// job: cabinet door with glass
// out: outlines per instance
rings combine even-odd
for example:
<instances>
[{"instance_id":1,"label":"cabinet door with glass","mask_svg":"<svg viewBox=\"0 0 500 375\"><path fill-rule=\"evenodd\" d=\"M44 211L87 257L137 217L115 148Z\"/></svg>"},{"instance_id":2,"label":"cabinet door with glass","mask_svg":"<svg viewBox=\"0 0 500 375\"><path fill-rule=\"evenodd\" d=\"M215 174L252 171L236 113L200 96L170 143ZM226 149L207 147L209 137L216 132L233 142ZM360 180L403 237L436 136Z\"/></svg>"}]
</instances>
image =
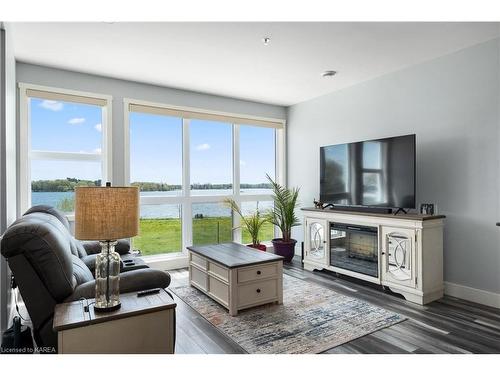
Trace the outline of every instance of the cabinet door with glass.
<instances>
[{"instance_id":1,"label":"cabinet door with glass","mask_svg":"<svg viewBox=\"0 0 500 375\"><path fill-rule=\"evenodd\" d=\"M382 248L381 252L382 260L382 282L390 283L415 288L416 286L416 262L416 235L413 229L389 227L382 227Z\"/></svg>"},{"instance_id":2,"label":"cabinet door with glass","mask_svg":"<svg viewBox=\"0 0 500 375\"><path fill-rule=\"evenodd\" d=\"M306 230L305 237L304 259L310 261L321 264L325 266L329 264L328 259L328 239L327 233L328 223L326 220L311 218L306 218L305 223Z\"/></svg>"}]
</instances>

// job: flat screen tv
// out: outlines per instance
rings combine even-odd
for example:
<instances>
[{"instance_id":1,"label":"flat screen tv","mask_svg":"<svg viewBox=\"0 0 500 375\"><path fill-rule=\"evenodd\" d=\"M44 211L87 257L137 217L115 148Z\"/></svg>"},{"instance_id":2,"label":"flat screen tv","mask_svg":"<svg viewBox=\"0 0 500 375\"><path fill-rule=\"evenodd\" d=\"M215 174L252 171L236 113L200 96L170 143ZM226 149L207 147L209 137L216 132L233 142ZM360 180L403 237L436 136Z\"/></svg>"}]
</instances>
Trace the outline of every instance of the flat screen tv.
<instances>
[{"instance_id":1,"label":"flat screen tv","mask_svg":"<svg viewBox=\"0 0 500 375\"><path fill-rule=\"evenodd\" d=\"M416 138L414 134L408 135L343 144L320 147L320 200L324 203L329 203L336 206L373 207L396 208L415 208Z\"/></svg>"}]
</instances>

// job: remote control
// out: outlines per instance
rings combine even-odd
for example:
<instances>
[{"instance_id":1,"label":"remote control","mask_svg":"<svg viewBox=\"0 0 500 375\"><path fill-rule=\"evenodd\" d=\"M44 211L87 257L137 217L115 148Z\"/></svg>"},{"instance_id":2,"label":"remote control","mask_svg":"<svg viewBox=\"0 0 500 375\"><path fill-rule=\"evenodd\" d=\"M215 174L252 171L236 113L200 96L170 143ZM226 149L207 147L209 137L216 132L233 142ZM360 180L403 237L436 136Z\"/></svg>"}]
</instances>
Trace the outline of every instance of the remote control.
<instances>
[{"instance_id":1,"label":"remote control","mask_svg":"<svg viewBox=\"0 0 500 375\"><path fill-rule=\"evenodd\" d=\"M153 294L158 294L160 292L160 288L156 288L154 289L146 290L138 292L137 295L139 297L140 297Z\"/></svg>"}]
</instances>

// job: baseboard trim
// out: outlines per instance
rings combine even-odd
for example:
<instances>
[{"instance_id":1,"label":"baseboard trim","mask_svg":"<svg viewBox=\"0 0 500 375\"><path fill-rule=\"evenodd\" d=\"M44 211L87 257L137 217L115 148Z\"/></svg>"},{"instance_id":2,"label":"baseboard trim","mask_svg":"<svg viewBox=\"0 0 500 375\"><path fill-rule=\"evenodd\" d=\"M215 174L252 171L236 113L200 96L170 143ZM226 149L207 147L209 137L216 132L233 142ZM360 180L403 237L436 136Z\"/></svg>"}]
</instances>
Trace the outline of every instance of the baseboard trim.
<instances>
[{"instance_id":1,"label":"baseboard trim","mask_svg":"<svg viewBox=\"0 0 500 375\"><path fill-rule=\"evenodd\" d=\"M477 289L462 285L448 282L444 283L445 290L445 294L454 297L466 300L488 306L494 307L500 309L500 294L483 290Z\"/></svg>"}]
</instances>

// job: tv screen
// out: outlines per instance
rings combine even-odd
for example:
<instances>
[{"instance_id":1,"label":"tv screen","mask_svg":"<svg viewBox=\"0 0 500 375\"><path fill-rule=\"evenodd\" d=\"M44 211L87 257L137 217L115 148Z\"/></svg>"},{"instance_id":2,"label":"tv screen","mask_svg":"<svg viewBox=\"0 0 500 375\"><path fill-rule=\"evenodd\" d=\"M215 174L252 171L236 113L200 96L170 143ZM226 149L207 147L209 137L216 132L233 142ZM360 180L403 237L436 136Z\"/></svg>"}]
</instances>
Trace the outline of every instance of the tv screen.
<instances>
[{"instance_id":1,"label":"tv screen","mask_svg":"<svg viewBox=\"0 0 500 375\"><path fill-rule=\"evenodd\" d=\"M320 147L320 202L343 206L353 206L415 208L415 174L416 138L414 134L410 135Z\"/></svg>"}]
</instances>

